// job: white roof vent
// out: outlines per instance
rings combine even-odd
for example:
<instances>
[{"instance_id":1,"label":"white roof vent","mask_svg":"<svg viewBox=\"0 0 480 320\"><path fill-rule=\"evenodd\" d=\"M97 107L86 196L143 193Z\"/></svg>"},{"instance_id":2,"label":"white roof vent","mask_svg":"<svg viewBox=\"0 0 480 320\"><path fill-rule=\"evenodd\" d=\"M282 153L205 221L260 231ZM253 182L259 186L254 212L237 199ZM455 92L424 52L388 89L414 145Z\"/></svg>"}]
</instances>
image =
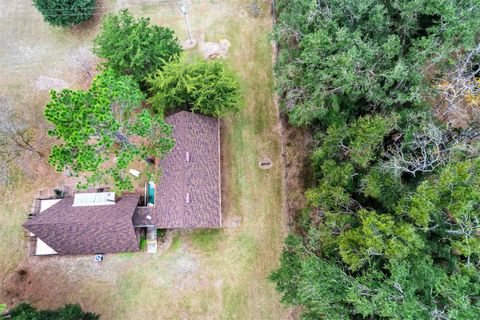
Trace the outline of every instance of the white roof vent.
<instances>
[{"instance_id":1,"label":"white roof vent","mask_svg":"<svg viewBox=\"0 0 480 320\"><path fill-rule=\"evenodd\" d=\"M111 205L115 204L115 192L100 192L98 193L79 193L74 195L74 199L73 206L92 206L107 205Z\"/></svg>"},{"instance_id":2,"label":"white roof vent","mask_svg":"<svg viewBox=\"0 0 480 320\"><path fill-rule=\"evenodd\" d=\"M185 203L188 204L189 204L191 199L190 198L190 194L188 193L186 193L185 198Z\"/></svg>"},{"instance_id":3,"label":"white roof vent","mask_svg":"<svg viewBox=\"0 0 480 320\"><path fill-rule=\"evenodd\" d=\"M190 162L190 154L187 150L186 155L186 161L189 162Z\"/></svg>"}]
</instances>

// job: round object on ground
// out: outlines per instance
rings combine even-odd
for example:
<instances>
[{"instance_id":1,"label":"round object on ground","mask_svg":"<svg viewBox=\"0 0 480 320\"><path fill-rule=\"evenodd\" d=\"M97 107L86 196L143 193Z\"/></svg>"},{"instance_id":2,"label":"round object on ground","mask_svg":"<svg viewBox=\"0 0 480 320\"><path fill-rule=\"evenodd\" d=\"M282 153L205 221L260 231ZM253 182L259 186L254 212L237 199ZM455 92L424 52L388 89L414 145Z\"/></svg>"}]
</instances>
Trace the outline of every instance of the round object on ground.
<instances>
[{"instance_id":1,"label":"round object on ground","mask_svg":"<svg viewBox=\"0 0 480 320\"><path fill-rule=\"evenodd\" d=\"M267 157L263 157L261 161L259 163L260 168L266 170L266 169L270 169L273 165L273 163L271 159Z\"/></svg>"}]
</instances>

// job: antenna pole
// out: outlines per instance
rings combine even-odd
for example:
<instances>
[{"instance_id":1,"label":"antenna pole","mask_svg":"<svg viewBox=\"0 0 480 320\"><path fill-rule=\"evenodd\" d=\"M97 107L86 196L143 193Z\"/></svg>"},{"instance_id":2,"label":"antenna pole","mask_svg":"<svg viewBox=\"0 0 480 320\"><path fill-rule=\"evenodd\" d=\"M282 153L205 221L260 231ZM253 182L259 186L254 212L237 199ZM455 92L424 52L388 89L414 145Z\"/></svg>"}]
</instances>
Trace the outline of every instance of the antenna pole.
<instances>
[{"instance_id":1,"label":"antenna pole","mask_svg":"<svg viewBox=\"0 0 480 320\"><path fill-rule=\"evenodd\" d=\"M190 27L188 17L187 6L184 0L180 10L181 10L181 12L184 16L187 29L187 31L189 39L190 44L193 44L191 36Z\"/></svg>"}]
</instances>

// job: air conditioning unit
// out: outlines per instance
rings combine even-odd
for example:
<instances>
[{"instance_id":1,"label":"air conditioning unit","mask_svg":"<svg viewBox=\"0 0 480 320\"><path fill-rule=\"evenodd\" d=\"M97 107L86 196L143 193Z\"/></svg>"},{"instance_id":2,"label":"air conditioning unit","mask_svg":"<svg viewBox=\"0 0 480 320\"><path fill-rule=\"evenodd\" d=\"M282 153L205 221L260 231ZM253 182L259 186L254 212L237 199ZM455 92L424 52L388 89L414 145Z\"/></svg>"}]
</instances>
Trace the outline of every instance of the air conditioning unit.
<instances>
[{"instance_id":1,"label":"air conditioning unit","mask_svg":"<svg viewBox=\"0 0 480 320\"><path fill-rule=\"evenodd\" d=\"M94 260L95 258L95 262L99 262L103 261L104 257L104 255L102 254L95 254Z\"/></svg>"}]
</instances>

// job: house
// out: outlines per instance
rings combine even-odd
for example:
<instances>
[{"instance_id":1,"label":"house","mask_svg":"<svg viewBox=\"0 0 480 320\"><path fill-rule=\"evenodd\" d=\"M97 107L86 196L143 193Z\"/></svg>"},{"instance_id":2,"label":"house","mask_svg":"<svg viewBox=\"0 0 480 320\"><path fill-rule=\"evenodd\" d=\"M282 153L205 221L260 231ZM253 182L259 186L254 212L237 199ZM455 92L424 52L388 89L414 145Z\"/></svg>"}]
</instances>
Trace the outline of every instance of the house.
<instances>
[{"instance_id":1,"label":"house","mask_svg":"<svg viewBox=\"0 0 480 320\"><path fill-rule=\"evenodd\" d=\"M220 137L219 120L185 111L181 111L166 118L166 122L173 126L173 134L176 144L172 150L159 164L163 174L158 185L147 183L143 202L141 194L125 194L117 198L113 192L80 193L61 199L51 199L41 200L39 212L22 225L36 238L35 255L113 253L139 250L139 232L146 229L147 239L156 238L156 229L174 229L219 228L222 224L221 200ZM149 251L156 251L156 241L152 245Z\"/></svg>"}]
</instances>

